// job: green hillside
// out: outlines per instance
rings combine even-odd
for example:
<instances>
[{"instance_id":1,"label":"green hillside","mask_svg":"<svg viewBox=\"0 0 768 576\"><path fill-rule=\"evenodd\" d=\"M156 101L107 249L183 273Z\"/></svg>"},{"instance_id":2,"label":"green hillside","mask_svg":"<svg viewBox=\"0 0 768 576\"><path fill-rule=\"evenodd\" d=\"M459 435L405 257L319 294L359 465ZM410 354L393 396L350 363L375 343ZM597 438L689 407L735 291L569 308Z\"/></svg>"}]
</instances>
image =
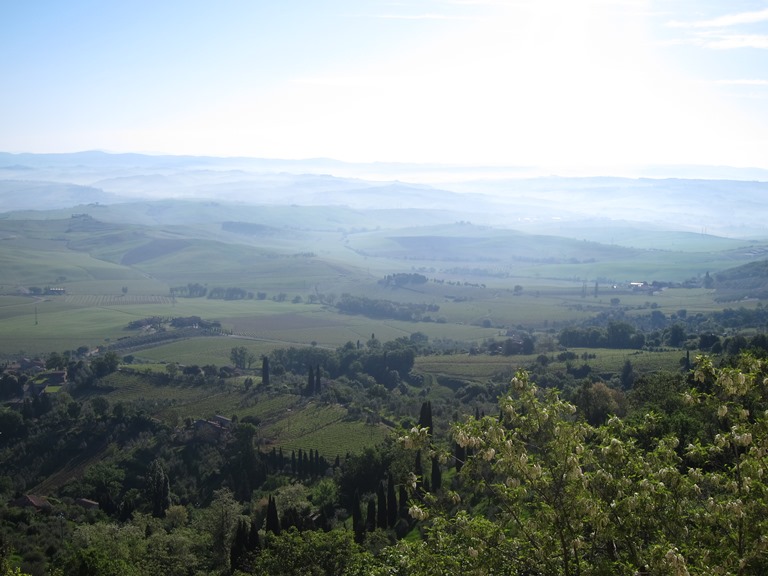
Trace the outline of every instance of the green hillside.
<instances>
[{"instance_id":1,"label":"green hillside","mask_svg":"<svg viewBox=\"0 0 768 576\"><path fill-rule=\"evenodd\" d=\"M713 284L716 289L720 299L736 300L745 298L764 299L768 296L768 260L762 260L719 271L713 276L714 280ZM765 257L765 253L761 251L760 256Z\"/></svg>"}]
</instances>

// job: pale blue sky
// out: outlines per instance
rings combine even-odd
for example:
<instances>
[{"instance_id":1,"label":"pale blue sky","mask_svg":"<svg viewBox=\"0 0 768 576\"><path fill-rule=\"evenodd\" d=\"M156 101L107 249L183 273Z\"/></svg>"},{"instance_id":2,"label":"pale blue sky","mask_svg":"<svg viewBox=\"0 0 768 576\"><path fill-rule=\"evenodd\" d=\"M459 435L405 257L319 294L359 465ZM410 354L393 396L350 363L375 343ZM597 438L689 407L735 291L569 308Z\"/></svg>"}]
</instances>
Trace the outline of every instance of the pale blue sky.
<instances>
[{"instance_id":1,"label":"pale blue sky","mask_svg":"<svg viewBox=\"0 0 768 576\"><path fill-rule=\"evenodd\" d=\"M726 0L461 0L344 1L296 0L0 0L0 51L2 58L0 101L0 150L14 152L60 152L100 149L109 151L284 158L327 157L351 161L392 161L554 166L615 166L641 164L707 164L768 167L768 1Z\"/></svg>"}]
</instances>

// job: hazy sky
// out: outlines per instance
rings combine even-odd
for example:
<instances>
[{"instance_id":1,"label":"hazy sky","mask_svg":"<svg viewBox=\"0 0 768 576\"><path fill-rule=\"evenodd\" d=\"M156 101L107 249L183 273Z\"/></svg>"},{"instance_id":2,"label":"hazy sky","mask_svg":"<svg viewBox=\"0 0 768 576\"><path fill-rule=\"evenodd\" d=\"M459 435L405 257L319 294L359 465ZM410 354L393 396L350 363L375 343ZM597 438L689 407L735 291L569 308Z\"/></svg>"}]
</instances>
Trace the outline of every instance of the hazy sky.
<instances>
[{"instance_id":1,"label":"hazy sky","mask_svg":"<svg viewBox=\"0 0 768 576\"><path fill-rule=\"evenodd\" d=\"M58 152L88 150L282 158L327 157L351 161L386 161L563 166L599 166L650 163L684 163L768 167L768 1L726 0L352 0L0 0L0 150L12 152Z\"/></svg>"}]
</instances>

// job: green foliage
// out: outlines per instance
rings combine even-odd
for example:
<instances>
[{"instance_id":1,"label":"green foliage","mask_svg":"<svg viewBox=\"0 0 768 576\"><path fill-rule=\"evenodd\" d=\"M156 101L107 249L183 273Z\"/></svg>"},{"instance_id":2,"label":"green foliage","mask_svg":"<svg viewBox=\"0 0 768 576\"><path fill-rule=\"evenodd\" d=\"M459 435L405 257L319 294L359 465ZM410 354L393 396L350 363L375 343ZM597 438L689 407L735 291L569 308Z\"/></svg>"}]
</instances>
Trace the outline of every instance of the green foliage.
<instances>
[{"instance_id":1,"label":"green foliage","mask_svg":"<svg viewBox=\"0 0 768 576\"><path fill-rule=\"evenodd\" d=\"M440 506L412 506L411 515L429 523L425 543L398 546L399 561L411 567L407 573L439 574L441 565L452 571L503 569L514 573L579 574L649 573L654 574L722 573L761 574L767 569L768 553L762 535L768 527L768 488L763 477L763 464L768 444L768 414L765 410L766 385L763 364L745 356L734 368L717 368L707 359L699 359L695 375L699 390L688 392L679 411L693 410L692 415L707 422L711 433L682 447L676 436L660 435L655 415L630 423L614 417L598 427L575 418L575 406L563 401L555 390L538 390L521 371L512 381L512 389L499 400L502 418L471 419L454 427L455 442L473 452L461 470L461 501L466 513L444 515ZM489 525L471 518L472 505L487 498L485 517L493 519ZM487 530L485 537L469 549L481 526Z\"/></svg>"},{"instance_id":2,"label":"green foliage","mask_svg":"<svg viewBox=\"0 0 768 576\"><path fill-rule=\"evenodd\" d=\"M244 346L239 346L231 349L230 355L230 359L235 367L242 369L250 368L254 361L256 360L256 356Z\"/></svg>"},{"instance_id":3,"label":"green foliage","mask_svg":"<svg viewBox=\"0 0 768 576\"><path fill-rule=\"evenodd\" d=\"M370 298L362 296L354 296L350 294L343 294L335 306L342 314L360 314L371 318L404 320L409 321L418 321L424 319L427 314L435 314L440 311L440 306L435 304L427 304L405 303L388 300Z\"/></svg>"},{"instance_id":4,"label":"green foliage","mask_svg":"<svg viewBox=\"0 0 768 576\"><path fill-rule=\"evenodd\" d=\"M169 479L160 461L156 458L150 465L146 478L146 494L151 506L153 516L159 518L163 517L171 503L170 498L170 492Z\"/></svg>"},{"instance_id":5,"label":"green foliage","mask_svg":"<svg viewBox=\"0 0 768 576\"><path fill-rule=\"evenodd\" d=\"M595 328L582 328L572 327L564 329L560 332L559 341L561 345L569 347L608 348L621 348L640 349L645 343L645 338L643 334L636 331L635 327L626 322L614 322L608 323L605 329Z\"/></svg>"},{"instance_id":6,"label":"green foliage","mask_svg":"<svg viewBox=\"0 0 768 576\"><path fill-rule=\"evenodd\" d=\"M372 567L372 559L367 559L358 545L353 541L349 532L345 530L299 532L295 528L269 538L268 544L254 559L250 574L268 574L272 576L340 576L363 575L365 564Z\"/></svg>"},{"instance_id":7,"label":"green foliage","mask_svg":"<svg viewBox=\"0 0 768 576\"><path fill-rule=\"evenodd\" d=\"M97 379L103 377L116 371L119 365L119 357L113 352L107 352L105 355L94 358L89 365L94 375Z\"/></svg>"},{"instance_id":8,"label":"green foliage","mask_svg":"<svg viewBox=\"0 0 768 576\"><path fill-rule=\"evenodd\" d=\"M6 547L0 538L0 576L32 576L24 572L17 566L12 566L9 556L10 556L10 550Z\"/></svg>"},{"instance_id":9,"label":"green foliage","mask_svg":"<svg viewBox=\"0 0 768 576\"><path fill-rule=\"evenodd\" d=\"M214 498L210 505L205 511L204 521L209 536L214 563L219 566L229 567L230 559L230 553L241 509L229 489L219 489L214 494Z\"/></svg>"}]
</instances>

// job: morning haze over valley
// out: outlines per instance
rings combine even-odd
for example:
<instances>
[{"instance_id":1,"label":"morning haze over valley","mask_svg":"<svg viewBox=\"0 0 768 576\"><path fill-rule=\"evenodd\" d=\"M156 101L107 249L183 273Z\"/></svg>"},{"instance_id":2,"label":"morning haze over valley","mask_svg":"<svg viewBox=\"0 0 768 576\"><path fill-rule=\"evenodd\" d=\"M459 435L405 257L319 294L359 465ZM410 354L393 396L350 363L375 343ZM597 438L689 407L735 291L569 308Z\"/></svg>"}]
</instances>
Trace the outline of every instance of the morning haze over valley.
<instances>
[{"instance_id":1,"label":"morning haze over valley","mask_svg":"<svg viewBox=\"0 0 768 576\"><path fill-rule=\"evenodd\" d=\"M0 576L225 575L676 574L765 574L768 570L768 485L764 472L768 450L768 2L674 0L407 1L90 3L10 2L0 23L0 48L7 56L0 95Z\"/></svg>"}]
</instances>

